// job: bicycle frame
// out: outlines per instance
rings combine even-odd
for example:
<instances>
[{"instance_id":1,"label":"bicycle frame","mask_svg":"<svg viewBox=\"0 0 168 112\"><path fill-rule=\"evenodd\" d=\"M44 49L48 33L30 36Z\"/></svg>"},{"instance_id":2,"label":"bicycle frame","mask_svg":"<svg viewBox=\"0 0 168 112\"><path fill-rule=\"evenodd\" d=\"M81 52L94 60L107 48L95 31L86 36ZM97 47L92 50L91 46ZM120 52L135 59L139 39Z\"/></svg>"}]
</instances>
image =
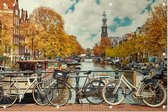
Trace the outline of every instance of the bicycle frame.
<instances>
[{"instance_id":1,"label":"bicycle frame","mask_svg":"<svg viewBox=\"0 0 168 112\"><path fill-rule=\"evenodd\" d=\"M77 78L86 77L85 81L81 89L77 88L79 87L74 87L70 84L67 82L63 82L64 84L68 84L66 85L70 87L69 88L74 90L77 94L82 93L87 83L87 81L91 81L91 77L90 79L89 76L90 74L83 76L78 76L73 78ZM56 83L58 82L56 81L61 79L56 79L50 83L49 86L51 86L55 83Z\"/></svg>"},{"instance_id":2,"label":"bicycle frame","mask_svg":"<svg viewBox=\"0 0 168 112\"><path fill-rule=\"evenodd\" d=\"M132 91L134 88L136 91L136 96L140 96L138 94L140 90L141 89L137 88L130 83L125 77L122 73L120 80L119 79L119 84L117 86L114 90L114 93L115 95L119 87L121 87L121 83L123 82L129 89L130 90ZM142 84L143 83L140 83L140 88ZM124 89L124 93L125 95L125 91Z\"/></svg>"},{"instance_id":3,"label":"bicycle frame","mask_svg":"<svg viewBox=\"0 0 168 112\"><path fill-rule=\"evenodd\" d=\"M73 89L75 92L77 89L77 88L72 86L72 85L67 82L62 82L66 84L71 88L69 89ZM91 79L87 76L82 76L87 78L85 80L85 81L81 90L84 90L84 88L86 84L87 81ZM56 81L61 79L56 79L50 83L49 86L53 85L55 82L58 82Z\"/></svg>"},{"instance_id":4,"label":"bicycle frame","mask_svg":"<svg viewBox=\"0 0 168 112\"><path fill-rule=\"evenodd\" d=\"M81 89L72 86L71 84L69 84L67 81L66 83L69 87L75 91L79 92L77 94L81 92L83 92L85 86L86 86L86 82L89 81L90 79L88 75L87 76L83 76L83 77L86 77L85 81ZM81 78L79 77L79 78ZM78 89L79 89L79 90ZM77 91L78 90L78 91Z\"/></svg>"},{"instance_id":5,"label":"bicycle frame","mask_svg":"<svg viewBox=\"0 0 168 112\"><path fill-rule=\"evenodd\" d=\"M14 94L25 94L30 88L33 84L37 82L37 77L35 77L27 78L27 81L29 85L24 92L19 92L21 91L18 83L18 81L14 76L14 80L13 78L11 85L10 83L9 89L10 91L10 89L13 85L17 88L18 92ZM30 79L34 79L33 82L30 82ZM16 83L16 87L15 85ZM8 90L7 89L7 91L8 91Z\"/></svg>"}]
</instances>

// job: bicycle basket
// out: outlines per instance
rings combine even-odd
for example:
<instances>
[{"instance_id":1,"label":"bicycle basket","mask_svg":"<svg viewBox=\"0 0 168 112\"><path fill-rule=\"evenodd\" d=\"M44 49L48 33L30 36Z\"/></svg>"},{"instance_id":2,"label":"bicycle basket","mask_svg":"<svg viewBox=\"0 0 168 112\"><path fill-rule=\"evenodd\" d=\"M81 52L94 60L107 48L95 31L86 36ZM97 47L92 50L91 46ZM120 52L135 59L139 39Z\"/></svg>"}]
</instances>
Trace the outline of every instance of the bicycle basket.
<instances>
[{"instance_id":1,"label":"bicycle basket","mask_svg":"<svg viewBox=\"0 0 168 112\"><path fill-rule=\"evenodd\" d=\"M55 70L54 69L53 77L54 79L58 79L61 80L66 81L68 77L67 76L68 72L67 71Z\"/></svg>"}]
</instances>

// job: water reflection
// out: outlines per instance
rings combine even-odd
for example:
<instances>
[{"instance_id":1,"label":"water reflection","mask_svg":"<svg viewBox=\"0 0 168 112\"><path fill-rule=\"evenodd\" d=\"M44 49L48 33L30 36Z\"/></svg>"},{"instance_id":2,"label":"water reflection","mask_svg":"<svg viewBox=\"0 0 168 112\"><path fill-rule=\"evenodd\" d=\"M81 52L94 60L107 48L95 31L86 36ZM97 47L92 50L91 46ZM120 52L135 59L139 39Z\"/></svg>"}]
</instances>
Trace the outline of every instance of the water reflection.
<instances>
[{"instance_id":1,"label":"water reflection","mask_svg":"<svg viewBox=\"0 0 168 112\"><path fill-rule=\"evenodd\" d=\"M86 69L86 71L89 70L96 70L94 71L99 70L99 71L102 70L113 70L117 69L113 66L104 64L95 63L91 62L81 62L81 70L85 71Z\"/></svg>"}]
</instances>

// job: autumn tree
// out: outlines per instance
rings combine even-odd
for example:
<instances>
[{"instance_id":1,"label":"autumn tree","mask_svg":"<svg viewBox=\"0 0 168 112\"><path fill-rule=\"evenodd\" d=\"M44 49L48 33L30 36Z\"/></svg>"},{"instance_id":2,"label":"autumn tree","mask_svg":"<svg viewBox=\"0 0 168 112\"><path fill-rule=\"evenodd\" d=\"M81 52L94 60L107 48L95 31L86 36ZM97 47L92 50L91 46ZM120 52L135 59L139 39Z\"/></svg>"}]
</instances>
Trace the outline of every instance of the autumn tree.
<instances>
[{"instance_id":1,"label":"autumn tree","mask_svg":"<svg viewBox=\"0 0 168 112\"><path fill-rule=\"evenodd\" d=\"M96 43L93 49L95 57L96 56L101 56L101 50L100 45L99 45Z\"/></svg>"},{"instance_id":2,"label":"autumn tree","mask_svg":"<svg viewBox=\"0 0 168 112\"><path fill-rule=\"evenodd\" d=\"M151 16L147 21L145 25L146 30L145 33L146 37L144 41L145 41L145 46L146 50L151 52L154 55L163 53L165 51L167 44L166 40L167 38L167 5L165 5L159 4L159 5L155 7L153 11L151 12Z\"/></svg>"},{"instance_id":3,"label":"autumn tree","mask_svg":"<svg viewBox=\"0 0 168 112\"><path fill-rule=\"evenodd\" d=\"M151 15L147 20L143 26L141 30L142 30L142 34L134 35L131 40L124 41L119 45L118 45L113 48L108 48L106 52L107 55L113 57L121 57L125 59L129 57L130 55L133 56L135 55L137 58L137 54L150 53L150 55L160 56L164 52L165 52L167 44L166 40L167 38L167 5L165 5L159 4L159 5L155 7L153 11L152 10Z\"/></svg>"},{"instance_id":4,"label":"autumn tree","mask_svg":"<svg viewBox=\"0 0 168 112\"><path fill-rule=\"evenodd\" d=\"M40 53L42 57L47 58L45 57L53 58L56 56L62 57L66 57L71 55L76 52L78 51L74 49L79 49L80 51L81 47L80 45L77 41L75 36L75 39L74 37L67 34L64 30L64 23L62 17L52 9L47 7L40 7L36 9L35 9L30 16L29 24L28 25L23 25L23 27L26 26L27 29L28 27L28 32L24 34L27 36L27 40L25 43L29 49L31 49L33 53L31 54L34 54L34 52L38 52Z\"/></svg>"},{"instance_id":5,"label":"autumn tree","mask_svg":"<svg viewBox=\"0 0 168 112\"><path fill-rule=\"evenodd\" d=\"M3 57L4 53L10 53L11 51L12 46L13 48L12 44L13 30L12 23L13 25L12 14L3 12L1 13L0 14L0 55L2 55Z\"/></svg>"},{"instance_id":6,"label":"autumn tree","mask_svg":"<svg viewBox=\"0 0 168 112\"><path fill-rule=\"evenodd\" d=\"M99 56L105 56L106 55L105 52L106 54L106 49L110 48L112 44L111 43L111 39L110 39L107 37L103 37L102 36L101 41L99 44L95 44L94 49L93 47L94 55Z\"/></svg>"}]
</instances>

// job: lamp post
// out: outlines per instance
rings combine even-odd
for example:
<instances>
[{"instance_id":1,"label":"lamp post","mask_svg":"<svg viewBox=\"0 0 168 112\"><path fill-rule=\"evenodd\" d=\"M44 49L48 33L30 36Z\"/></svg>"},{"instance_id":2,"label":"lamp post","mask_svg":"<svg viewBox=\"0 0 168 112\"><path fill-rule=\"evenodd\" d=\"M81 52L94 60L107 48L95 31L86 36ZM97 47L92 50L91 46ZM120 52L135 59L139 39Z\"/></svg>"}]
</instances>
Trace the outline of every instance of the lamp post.
<instances>
[{"instance_id":1,"label":"lamp post","mask_svg":"<svg viewBox=\"0 0 168 112\"><path fill-rule=\"evenodd\" d=\"M140 62L140 53L138 53L138 62Z\"/></svg>"},{"instance_id":2,"label":"lamp post","mask_svg":"<svg viewBox=\"0 0 168 112\"><path fill-rule=\"evenodd\" d=\"M33 31L32 34L32 39L31 37L32 41L31 39L32 42L32 46L31 44L32 48L32 59L36 58L35 57L34 44L34 38L37 33L37 31Z\"/></svg>"},{"instance_id":3,"label":"lamp post","mask_svg":"<svg viewBox=\"0 0 168 112\"><path fill-rule=\"evenodd\" d=\"M162 54L164 58L166 55L166 53L164 51L163 54Z\"/></svg>"},{"instance_id":4,"label":"lamp post","mask_svg":"<svg viewBox=\"0 0 168 112\"><path fill-rule=\"evenodd\" d=\"M34 59L34 46L33 48L34 44L34 38L32 36L32 59Z\"/></svg>"}]
</instances>

